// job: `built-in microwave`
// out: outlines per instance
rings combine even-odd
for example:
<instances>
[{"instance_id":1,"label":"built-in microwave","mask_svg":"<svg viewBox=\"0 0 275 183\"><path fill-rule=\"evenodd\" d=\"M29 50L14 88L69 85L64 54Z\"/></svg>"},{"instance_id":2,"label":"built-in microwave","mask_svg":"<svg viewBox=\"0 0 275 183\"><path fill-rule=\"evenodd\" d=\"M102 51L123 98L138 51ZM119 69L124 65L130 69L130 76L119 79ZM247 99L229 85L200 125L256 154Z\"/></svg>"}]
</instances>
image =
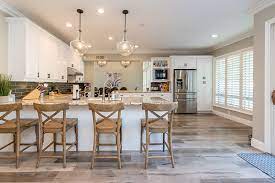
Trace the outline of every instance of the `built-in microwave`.
<instances>
[{"instance_id":1,"label":"built-in microwave","mask_svg":"<svg viewBox=\"0 0 275 183\"><path fill-rule=\"evenodd\" d=\"M162 69L154 69L153 72L153 79L156 80L168 80L168 69L164 68Z\"/></svg>"}]
</instances>

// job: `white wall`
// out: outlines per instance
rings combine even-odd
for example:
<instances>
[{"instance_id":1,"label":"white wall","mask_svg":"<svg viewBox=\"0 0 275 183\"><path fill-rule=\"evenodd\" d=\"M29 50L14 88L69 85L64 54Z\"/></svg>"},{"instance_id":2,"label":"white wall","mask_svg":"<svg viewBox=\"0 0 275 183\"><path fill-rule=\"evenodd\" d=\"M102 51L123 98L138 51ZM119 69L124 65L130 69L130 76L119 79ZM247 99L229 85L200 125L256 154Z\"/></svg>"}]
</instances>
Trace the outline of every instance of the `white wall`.
<instances>
[{"instance_id":1,"label":"white wall","mask_svg":"<svg viewBox=\"0 0 275 183\"><path fill-rule=\"evenodd\" d=\"M0 11L0 73L3 74L7 74L8 70L8 25L6 21L5 20L6 15Z\"/></svg>"},{"instance_id":2,"label":"white wall","mask_svg":"<svg viewBox=\"0 0 275 183\"><path fill-rule=\"evenodd\" d=\"M103 87L103 85L106 80L106 72L112 72L112 73L116 72L121 74L121 82L120 87L125 86L123 87L127 87L129 91L133 91L137 86L139 90L142 90L143 79L143 75L142 62L137 61L133 62L126 68L122 67L120 63L116 61L112 62L108 62L104 67L100 67L95 63L90 61L86 61L85 64L85 81L87 82L91 82L94 88L95 87Z\"/></svg>"}]
</instances>

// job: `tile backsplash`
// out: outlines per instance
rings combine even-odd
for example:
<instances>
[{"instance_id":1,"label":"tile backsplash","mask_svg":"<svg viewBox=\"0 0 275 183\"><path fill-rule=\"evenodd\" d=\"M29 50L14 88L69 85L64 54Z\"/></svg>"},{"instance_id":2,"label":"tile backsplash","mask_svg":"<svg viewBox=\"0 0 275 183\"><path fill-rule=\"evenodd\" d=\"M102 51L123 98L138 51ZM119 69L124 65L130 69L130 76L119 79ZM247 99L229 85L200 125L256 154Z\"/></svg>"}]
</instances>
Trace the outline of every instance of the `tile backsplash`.
<instances>
[{"instance_id":1,"label":"tile backsplash","mask_svg":"<svg viewBox=\"0 0 275 183\"><path fill-rule=\"evenodd\" d=\"M37 82L11 82L12 86L12 94L15 94L16 98L19 99L23 98L25 96L30 92L37 87L39 83ZM72 85L74 84L66 83L48 83L49 85L48 89L50 89L51 86L56 86L56 88L58 88L61 93L67 93L72 90Z\"/></svg>"}]
</instances>

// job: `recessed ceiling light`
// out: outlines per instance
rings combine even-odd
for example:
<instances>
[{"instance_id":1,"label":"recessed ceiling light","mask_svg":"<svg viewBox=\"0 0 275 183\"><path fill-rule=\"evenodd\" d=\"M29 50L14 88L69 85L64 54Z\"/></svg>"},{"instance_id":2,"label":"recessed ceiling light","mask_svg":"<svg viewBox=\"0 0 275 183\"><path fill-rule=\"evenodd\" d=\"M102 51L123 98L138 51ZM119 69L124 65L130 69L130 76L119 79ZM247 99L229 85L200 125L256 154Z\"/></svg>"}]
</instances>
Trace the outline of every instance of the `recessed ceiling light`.
<instances>
[{"instance_id":1,"label":"recessed ceiling light","mask_svg":"<svg viewBox=\"0 0 275 183\"><path fill-rule=\"evenodd\" d=\"M99 14L103 14L105 12L103 8L99 8L98 10L97 8L97 13Z\"/></svg>"},{"instance_id":2,"label":"recessed ceiling light","mask_svg":"<svg viewBox=\"0 0 275 183\"><path fill-rule=\"evenodd\" d=\"M66 22L66 27L70 28L73 27L72 23L68 22Z\"/></svg>"},{"instance_id":3,"label":"recessed ceiling light","mask_svg":"<svg viewBox=\"0 0 275 183\"><path fill-rule=\"evenodd\" d=\"M137 45L135 45L135 48L139 48L139 46Z\"/></svg>"},{"instance_id":4,"label":"recessed ceiling light","mask_svg":"<svg viewBox=\"0 0 275 183\"><path fill-rule=\"evenodd\" d=\"M114 37L110 36L109 35L108 40L113 40L113 38Z\"/></svg>"},{"instance_id":5,"label":"recessed ceiling light","mask_svg":"<svg viewBox=\"0 0 275 183\"><path fill-rule=\"evenodd\" d=\"M218 34L212 34L211 37L216 39L217 38L219 37Z\"/></svg>"},{"instance_id":6,"label":"recessed ceiling light","mask_svg":"<svg viewBox=\"0 0 275 183\"><path fill-rule=\"evenodd\" d=\"M92 48L92 44L91 46L89 43L88 48Z\"/></svg>"}]
</instances>

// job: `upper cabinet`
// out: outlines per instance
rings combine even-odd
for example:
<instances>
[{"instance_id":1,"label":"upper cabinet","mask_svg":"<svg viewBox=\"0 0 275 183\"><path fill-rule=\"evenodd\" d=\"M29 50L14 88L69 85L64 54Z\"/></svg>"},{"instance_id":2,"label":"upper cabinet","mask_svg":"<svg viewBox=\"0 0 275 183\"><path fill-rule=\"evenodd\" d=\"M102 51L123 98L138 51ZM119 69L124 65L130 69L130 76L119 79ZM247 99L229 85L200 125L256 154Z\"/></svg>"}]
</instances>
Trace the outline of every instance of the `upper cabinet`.
<instances>
[{"instance_id":1,"label":"upper cabinet","mask_svg":"<svg viewBox=\"0 0 275 183\"><path fill-rule=\"evenodd\" d=\"M38 26L29 20L25 18L6 18L9 26L9 31L8 38L9 42L8 49L8 72L12 77L12 81L25 81L48 82L67 82L67 67L70 67L72 65L77 69L83 72L84 68L82 68L83 62L79 56L73 53L73 52L68 45L43 29Z\"/></svg>"},{"instance_id":2,"label":"upper cabinet","mask_svg":"<svg viewBox=\"0 0 275 183\"><path fill-rule=\"evenodd\" d=\"M172 68L175 69L196 69L197 67L196 61L197 57L195 56L170 56L172 64Z\"/></svg>"}]
</instances>

